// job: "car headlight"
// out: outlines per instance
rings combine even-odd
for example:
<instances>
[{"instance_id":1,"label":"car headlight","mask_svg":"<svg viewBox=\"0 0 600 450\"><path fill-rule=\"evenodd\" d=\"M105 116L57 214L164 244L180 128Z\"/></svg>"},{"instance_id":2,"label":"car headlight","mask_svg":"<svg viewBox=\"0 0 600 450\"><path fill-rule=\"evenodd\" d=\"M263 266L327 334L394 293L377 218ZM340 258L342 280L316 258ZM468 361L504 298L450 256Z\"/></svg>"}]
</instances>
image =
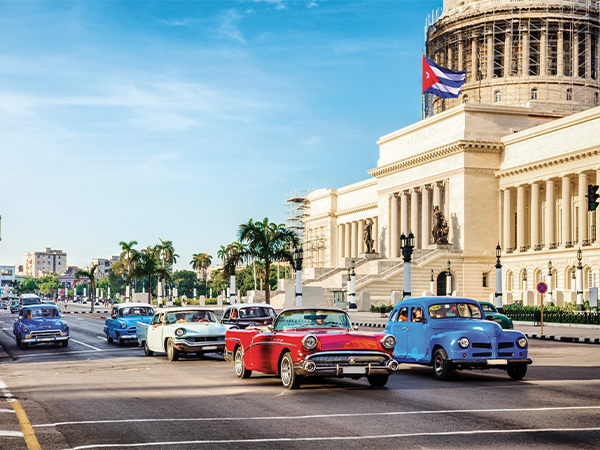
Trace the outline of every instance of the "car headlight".
<instances>
[{"instance_id":1,"label":"car headlight","mask_svg":"<svg viewBox=\"0 0 600 450\"><path fill-rule=\"evenodd\" d=\"M23 327L22 330L22 332L27 333L29 332L29 328L27 327Z\"/></svg>"},{"instance_id":2,"label":"car headlight","mask_svg":"<svg viewBox=\"0 0 600 450\"><path fill-rule=\"evenodd\" d=\"M179 337L183 336L185 333L185 329L181 328L179 328L175 330L175 335Z\"/></svg>"},{"instance_id":3,"label":"car headlight","mask_svg":"<svg viewBox=\"0 0 600 450\"><path fill-rule=\"evenodd\" d=\"M466 348L469 346L469 342L468 338L464 337L458 340L458 345L462 348Z\"/></svg>"},{"instance_id":4,"label":"car headlight","mask_svg":"<svg viewBox=\"0 0 600 450\"><path fill-rule=\"evenodd\" d=\"M123 322L124 323L121 323L120 327L123 329L127 328L127 323Z\"/></svg>"},{"instance_id":5,"label":"car headlight","mask_svg":"<svg viewBox=\"0 0 600 450\"><path fill-rule=\"evenodd\" d=\"M381 342L384 348L388 349L392 349L394 348L396 344L396 340L393 336L388 334L384 336L381 340Z\"/></svg>"},{"instance_id":6,"label":"car headlight","mask_svg":"<svg viewBox=\"0 0 600 450\"><path fill-rule=\"evenodd\" d=\"M317 345L318 344L318 340L316 336L312 335L307 335L302 339L302 343L305 349L310 350L314 349Z\"/></svg>"},{"instance_id":7,"label":"car headlight","mask_svg":"<svg viewBox=\"0 0 600 450\"><path fill-rule=\"evenodd\" d=\"M69 327L67 323L63 323L62 325L62 329L66 331Z\"/></svg>"},{"instance_id":8,"label":"car headlight","mask_svg":"<svg viewBox=\"0 0 600 450\"><path fill-rule=\"evenodd\" d=\"M517 340L517 344L519 348L525 348L527 345L527 339L524 337L522 337Z\"/></svg>"}]
</instances>

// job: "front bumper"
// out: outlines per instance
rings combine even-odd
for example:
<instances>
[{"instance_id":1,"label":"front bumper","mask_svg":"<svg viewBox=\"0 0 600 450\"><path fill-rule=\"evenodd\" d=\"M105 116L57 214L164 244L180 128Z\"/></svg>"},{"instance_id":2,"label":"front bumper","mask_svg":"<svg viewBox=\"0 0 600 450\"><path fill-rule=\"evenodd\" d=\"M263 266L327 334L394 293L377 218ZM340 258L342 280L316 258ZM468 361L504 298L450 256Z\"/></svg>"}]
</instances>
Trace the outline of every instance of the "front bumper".
<instances>
[{"instance_id":1,"label":"front bumper","mask_svg":"<svg viewBox=\"0 0 600 450\"><path fill-rule=\"evenodd\" d=\"M530 358L508 359L499 358L495 359L487 358L489 359L456 359L448 361L458 369L464 368L465 369L471 368L488 369L496 368L501 369L505 369L508 367L519 366L532 364L532 360Z\"/></svg>"},{"instance_id":2,"label":"front bumper","mask_svg":"<svg viewBox=\"0 0 600 450\"><path fill-rule=\"evenodd\" d=\"M294 370L297 375L307 377L333 377L342 378L346 377L355 378L367 376L384 375L388 375L398 370L399 364L387 353L376 351L355 351L328 351L320 352L309 355L299 362L295 363Z\"/></svg>"},{"instance_id":3,"label":"front bumper","mask_svg":"<svg viewBox=\"0 0 600 450\"><path fill-rule=\"evenodd\" d=\"M22 338L20 342L30 344L43 343L49 343L67 341L69 340L70 336L54 336L52 337L40 337Z\"/></svg>"},{"instance_id":4,"label":"front bumper","mask_svg":"<svg viewBox=\"0 0 600 450\"><path fill-rule=\"evenodd\" d=\"M214 341L194 342L188 341L184 339L171 339L176 349L182 352L197 353L205 352L209 352L224 353L226 344L225 340L221 341Z\"/></svg>"}]
</instances>

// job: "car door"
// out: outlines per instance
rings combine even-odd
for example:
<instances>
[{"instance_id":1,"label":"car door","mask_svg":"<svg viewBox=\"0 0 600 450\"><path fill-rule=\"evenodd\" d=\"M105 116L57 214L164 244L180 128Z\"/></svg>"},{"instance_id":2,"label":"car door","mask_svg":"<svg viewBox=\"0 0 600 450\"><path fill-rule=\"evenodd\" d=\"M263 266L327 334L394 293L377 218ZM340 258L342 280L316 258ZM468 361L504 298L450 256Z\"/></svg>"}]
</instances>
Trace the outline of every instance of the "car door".
<instances>
[{"instance_id":1,"label":"car door","mask_svg":"<svg viewBox=\"0 0 600 450\"><path fill-rule=\"evenodd\" d=\"M401 307L403 308L398 308L393 311L388 322L387 329L396 339L396 345L394 349L395 357L402 359L405 359L407 355L407 337L406 333L407 329L406 325L407 323L405 319L408 317L408 307Z\"/></svg>"},{"instance_id":2,"label":"car door","mask_svg":"<svg viewBox=\"0 0 600 450\"><path fill-rule=\"evenodd\" d=\"M117 315L117 308L113 308L112 312L111 313L111 317L106 319L107 332L110 338L115 338L115 319Z\"/></svg>"},{"instance_id":3,"label":"car door","mask_svg":"<svg viewBox=\"0 0 600 450\"><path fill-rule=\"evenodd\" d=\"M427 349L429 345L429 342L426 338L426 321L423 308L419 306L413 306L411 309L410 321L406 323L407 349L408 350L407 359L418 361L422 361L428 353Z\"/></svg>"},{"instance_id":4,"label":"car door","mask_svg":"<svg viewBox=\"0 0 600 450\"><path fill-rule=\"evenodd\" d=\"M164 351L162 337L164 326L164 313L160 313L155 315L151 323L148 328L147 333L147 339L148 347L153 351Z\"/></svg>"},{"instance_id":5,"label":"car door","mask_svg":"<svg viewBox=\"0 0 600 450\"><path fill-rule=\"evenodd\" d=\"M224 313L222 319L221 318L221 322L223 325L227 325L230 324L230 320L231 308L228 308Z\"/></svg>"},{"instance_id":6,"label":"car door","mask_svg":"<svg viewBox=\"0 0 600 450\"><path fill-rule=\"evenodd\" d=\"M281 339L276 338L275 334L271 331L261 332L257 330L247 331L250 333L255 333L250 346L247 350L247 356L251 359L254 370L265 373L273 373L273 369L271 366L271 352L276 350L278 346L272 344L279 342Z\"/></svg>"}]
</instances>

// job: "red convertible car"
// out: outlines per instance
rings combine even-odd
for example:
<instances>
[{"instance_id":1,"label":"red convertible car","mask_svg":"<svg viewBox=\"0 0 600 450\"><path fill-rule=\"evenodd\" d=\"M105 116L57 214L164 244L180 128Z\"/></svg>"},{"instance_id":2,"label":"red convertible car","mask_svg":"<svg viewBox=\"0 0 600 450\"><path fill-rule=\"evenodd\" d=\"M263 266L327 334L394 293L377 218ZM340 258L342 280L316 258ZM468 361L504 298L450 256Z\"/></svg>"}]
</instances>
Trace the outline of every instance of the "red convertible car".
<instances>
[{"instance_id":1,"label":"red convertible car","mask_svg":"<svg viewBox=\"0 0 600 450\"><path fill-rule=\"evenodd\" d=\"M382 387L386 385L390 374L398 369L398 364L393 358L393 351L396 341L392 334L359 332L352 329L348 314L338 309L293 308L280 313L272 326L250 327L243 329L229 329L226 333L226 360L234 363L236 374L239 378L248 378L253 371L276 375L280 377L284 386L289 389L298 388L306 377L346 377L357 379L366 376L370 384L375 387Z\"/></svg>"}]
</instances>

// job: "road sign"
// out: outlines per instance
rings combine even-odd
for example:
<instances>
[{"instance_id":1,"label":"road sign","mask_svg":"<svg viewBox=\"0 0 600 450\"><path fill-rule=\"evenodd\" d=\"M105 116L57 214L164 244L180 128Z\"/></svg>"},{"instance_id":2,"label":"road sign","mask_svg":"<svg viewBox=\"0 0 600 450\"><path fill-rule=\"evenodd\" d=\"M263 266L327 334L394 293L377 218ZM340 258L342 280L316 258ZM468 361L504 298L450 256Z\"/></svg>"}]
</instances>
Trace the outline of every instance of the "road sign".
<instances>
[{"instance_id":1,"label":"road sign","mask_svg":"<svg viewBox=\"0 0 600 450\"><path fill-rule=\"evenodd\" d=\"M536 287L537 291L541 294L543 294L547 292L548 288L547 284L543 282L539 282Z\"/></svg>"}]
</instances>

